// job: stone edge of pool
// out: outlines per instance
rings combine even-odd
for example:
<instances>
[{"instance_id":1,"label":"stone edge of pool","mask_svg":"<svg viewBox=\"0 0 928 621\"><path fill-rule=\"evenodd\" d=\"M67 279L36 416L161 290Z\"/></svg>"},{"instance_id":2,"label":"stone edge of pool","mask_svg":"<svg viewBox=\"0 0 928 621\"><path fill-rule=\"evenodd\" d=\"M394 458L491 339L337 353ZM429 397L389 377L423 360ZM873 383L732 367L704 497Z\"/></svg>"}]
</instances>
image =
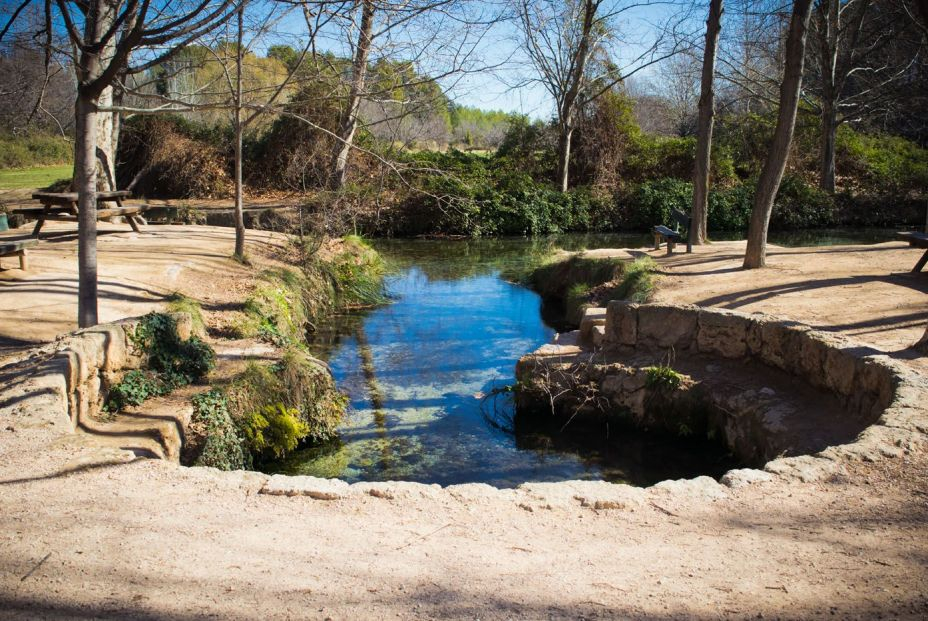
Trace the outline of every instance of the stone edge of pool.
<instances>
[{"instance_id":1,"label":"stone edge of pool","mask_svg":"<svg viewBox=\"0 0 928 621\"><path fill-rule=\"evenodd\" d=\"M742 468L729 471L717 481L709 477L663 481L646 488L600 481L526 482L514 488L497 488L481 482L446 486L398 481L348 483L339 479L326 479L308 476L272 475L248 471L224 472L208 468L194 468L198 475L228 483L256 485L260 494L283 496L303 496L329 502L358 496L386 499L449 497L467 502L491 497L508 500L529 511L550 506L578 505L595 509L631 509L668 496L717 500L726 498L747 486L787 481L816 482L844 473L849 460L876 461L922 450L928 433L928 379L886 356L856 356L855 368L871 369L875 363L891 374L892 393L877 422L865 428L854 442L829 448L816 454L777 458L765 464L763 469ZM24 353L0 368L4 380L0 389L0 419L14 418L39 427L68 421L67 433L74 434L79 423L87 418L99 397L102 380L141 363L131 355L128 339L135 321L130 319L69 334L50 344ZM834 356L850 356L861 345L842 338ZM698 326L700 313L715 320L716 310L687 306L681 312L696 314L694 325ZM794 322L782 321L784 329L814 336L822 334ZM744 315L750 320L769 327L773 318ZM169 447L183 435L176 438L156 437L157 444ZM739 313L717 311L729 324ZM125 462L135 460L137 453L123 449ZM169 462L173 450L152 453ZM149 430L155 437L164 435L163 426ZM100 451L113 456L113 448L100 446ZM673 312L666 306L654 306L662 313ZM835 344L831 334L826 341Z\"/></svg>"}]
</instances>

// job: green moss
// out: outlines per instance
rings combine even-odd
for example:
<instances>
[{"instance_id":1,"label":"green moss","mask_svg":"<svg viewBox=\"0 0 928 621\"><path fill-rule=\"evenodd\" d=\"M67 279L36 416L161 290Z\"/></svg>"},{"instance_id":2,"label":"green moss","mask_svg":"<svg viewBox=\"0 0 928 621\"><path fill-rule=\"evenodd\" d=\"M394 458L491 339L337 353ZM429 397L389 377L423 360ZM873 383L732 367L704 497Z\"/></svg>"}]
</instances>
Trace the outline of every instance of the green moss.
<instances>
[{"instance_id":1,"label":"green moss","mask_svg":"<svg viewBox=\"0 0 928 621\"><path fill-rule=\"evenodd\" d=\"M167 298L167 308L169 312L176 313L186 313L191 317L194 334L203 335L206 330L200 302L183 294L178 292L174 292Z\"/></svg>"},{"instance_id":2,"label":"green moss","mask_svg":"<svg viewBox=\"0 0 928 621\"><path fill-rule=\"evenodd\" d=\"M243 420L266 407L279 405L298 411L300 421L306 425L305 433L299 439L311 442L323 442L336 437L338 427L344 416L347 400L335 387L334 381L325 365L297 348L289 348L279 363L269 366L252 363L232 384L227 390L232 414L237 420Z\"/></svg>"},{"instance_id":3,"label":"green moss","mask_svg":"<svg viewBox=\"0 0 928 621\"><path fill-rule=\"evenodd\" d=\"M679 388L683 380L683 376L668 366L660 365L646 368L646 386L650 388L671 391Z\"/></svg>"},{"instance_id":4,"label":"green moss","mask_svg":"<svg viewBox=\"0 0 928 621\"><path fill-rule=\"evenodd\" d=\"M286 408L283 404L279 403L274 405L267 405L245 417L240 426L242 430L246 444L253 454L260 455L271 455L275 458L280 459L299 445L300 441L308 435L308 426L300 419L298 411L294 408Z\"/></svg>"},{"instance_id":5,"label":"green moss","mask_svg":"<svg viewBox=\"0 0 928 621\"><path fill-rule=\"evenodd\" d=\"M382 303L386 300L383 287L384 264L379 254L359 237L346 237L340 252L333 257L321 259L316 251L305 250L301 269L282 268L264 271L260 275L260 282L245 304L244 315L232 329L238 337L262 337L278 346L304 343L306 331L320 318L338 309L363 307Z\"/></svg>"}]
</instances>

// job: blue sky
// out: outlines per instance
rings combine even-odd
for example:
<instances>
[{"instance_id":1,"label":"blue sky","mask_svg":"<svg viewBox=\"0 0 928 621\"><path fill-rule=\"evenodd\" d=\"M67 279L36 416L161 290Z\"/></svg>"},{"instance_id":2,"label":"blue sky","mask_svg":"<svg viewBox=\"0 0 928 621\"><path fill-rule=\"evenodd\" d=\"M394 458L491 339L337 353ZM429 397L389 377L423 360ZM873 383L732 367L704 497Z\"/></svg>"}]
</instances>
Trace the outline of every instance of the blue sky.
<instances>
[{"instance_id":1,"label":"blue sky","mask_svg":"<svg viewBox=\"0 0 928 621\"><path fill-rule=\"evenodd\" d=\"M485 34L476 50L481 59L476 65L495 68L442 81L443 86L454 101L460 104L487 109L498 109L525 114L533 118L545 119L552 115L553 107L550 97L540 84L530 82L533 72L530 64L519 49L519 26L511 21L495 25ZM625 42L615 45L611 52L622 66L646 49L646 42L654 38L654 24L693 3L677 4L659 3L651 6L634 9L624 14L617 25ZM319 45L322 49L340 54L348 53L341 36L333 32ZM301 16L293 16L279 32L289 31L291 41L305 31L305 23ZM500 0L472 0L473 9L490 11L500 6ZM653 68L642 72L637 79L646 79L653 74ZM697 4L695 25L702 21L701 8ZM623 6L623 0L615 0L606 3L609 7ZM495 66L506 61L502 67Z\"/></svg>"}]
</instances>

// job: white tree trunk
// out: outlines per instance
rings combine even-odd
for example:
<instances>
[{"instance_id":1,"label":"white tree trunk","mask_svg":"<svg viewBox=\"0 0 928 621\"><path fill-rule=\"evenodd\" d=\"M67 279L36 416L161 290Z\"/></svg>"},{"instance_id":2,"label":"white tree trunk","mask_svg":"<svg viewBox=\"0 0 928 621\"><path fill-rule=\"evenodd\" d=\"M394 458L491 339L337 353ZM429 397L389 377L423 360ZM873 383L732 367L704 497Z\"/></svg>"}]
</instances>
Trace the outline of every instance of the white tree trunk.
<instances>
[{"instance_id":1,"label":"white tree trunk","mask_svg":"<svg viewBox=\"0 0 928 621\"><path fill-rule=\"evenodd\" d=\"M352 71L352 79L348 101L340 123L338 134L339 140L336 145L333 172L330 185L334 189L341 189L347 180L348 164L353 141L357 130L359 114L362 96L365 86L367 70L367 60L370 51L375 9L372 0L363 0L362 14Z\"/></svg>"}]
</instances>

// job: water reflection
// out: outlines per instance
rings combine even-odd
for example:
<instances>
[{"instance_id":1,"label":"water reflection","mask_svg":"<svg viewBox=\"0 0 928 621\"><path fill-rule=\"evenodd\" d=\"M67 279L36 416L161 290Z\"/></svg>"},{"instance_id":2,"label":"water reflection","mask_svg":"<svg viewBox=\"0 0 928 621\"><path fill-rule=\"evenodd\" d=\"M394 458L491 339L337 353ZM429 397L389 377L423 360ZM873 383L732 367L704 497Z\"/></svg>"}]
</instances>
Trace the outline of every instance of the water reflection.
<instances>
[{"instance_id":1,"label":"water reflection","mask_svg":"<svg viewBox=\"0 0 928 621\"><path fill-rule=\"evenodd\" d=\"M555 330L542 320L539 296L509 281L549 252L555 240L486 240L477 242L394 241L376 244L396 269L387 284L393 303L360 315L345 316L322 328L314 352L327 359L341 389L350 396L350 413L338 442L298 452L269 467L270 471L358 480L403 480L447 484L478 481L506 487L526 481L601 479L648 484L661 478L722 473L727 466L706 444L671 442L631 432L607 439L603 428L582 430L574 424L564 433L537 425L520 424L515 435L488 422L481 408L483 395L513 382L516 359L551 339Z\"/></svg>"},{"instance_id":2,"label":"water reflection","mask_svg":"<svg viewBox=\"0 0 928 621\"><path fill-rule=\"evenodd\" d=\"M516 359L551 339L558 318L542 312L539 296L513 283L555 248L639 247L649 243L649 236L607 234L542 238L456 241L377 241L376 246L392 265L394 273L386 282L394 303L368 312L338 317L319 329L313 351L328 361L339 385L349 396L351 411L338 442L301 451L268 467L268 471L342 478L348 480L403 480L445 484L483 482L507 487L526 481L601 479L647 485L663 479L709 474L717 477L733 464L715 445L702 441L623 431L602 423L585 428L573 423L563 434L557 425L514 419L511 410L501 412L504 425L485 418L481 397L499 387L512 384ZM880 242L888 238L884 230L820 230L771 235L771 242L786 245Z\"/></svg>"}]
</instances>

